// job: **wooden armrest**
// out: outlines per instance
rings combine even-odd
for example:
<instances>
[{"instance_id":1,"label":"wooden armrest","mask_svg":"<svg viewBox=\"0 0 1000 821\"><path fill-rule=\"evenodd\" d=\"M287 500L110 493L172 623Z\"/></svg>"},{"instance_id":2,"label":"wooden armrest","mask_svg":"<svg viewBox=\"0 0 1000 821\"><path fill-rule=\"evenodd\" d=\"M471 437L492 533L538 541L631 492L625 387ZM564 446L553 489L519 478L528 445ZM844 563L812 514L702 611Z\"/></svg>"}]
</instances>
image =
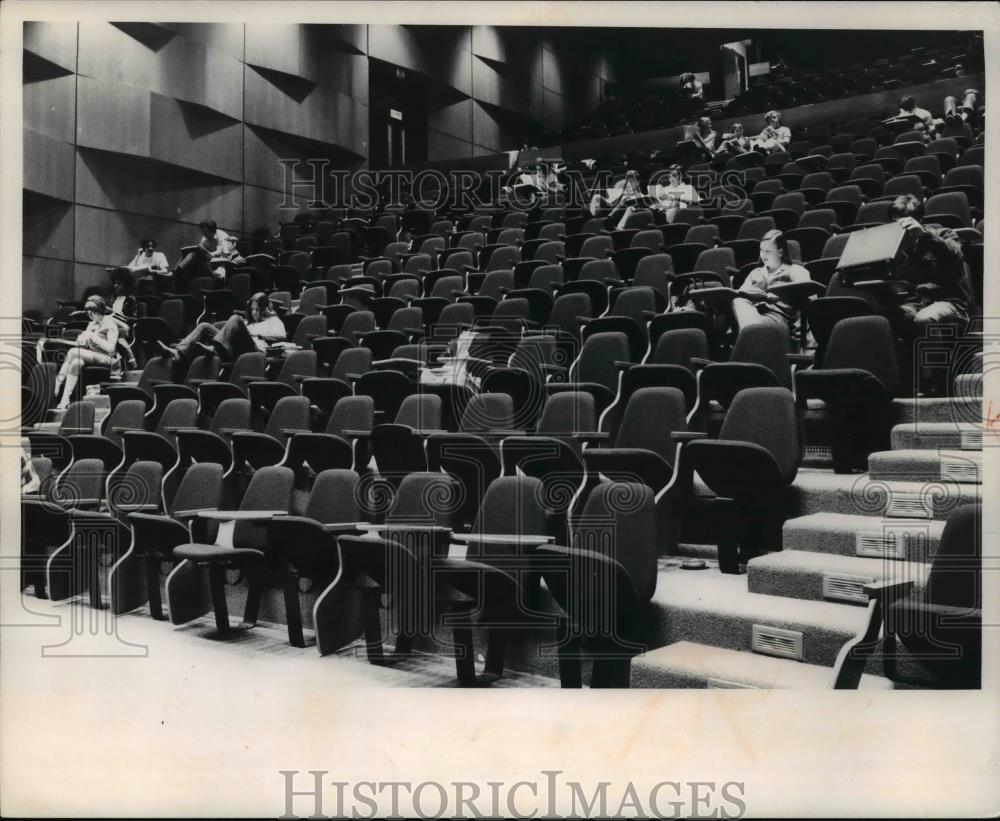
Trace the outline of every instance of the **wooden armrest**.
<instances>
[{"instance_id":1,"label":"wooden armrest","mask_svg":"<svg viewBox=\"0 0 1000 821\"><path fill-rule=\"evenodd\" d=\"M670 434L671 438L676 442L681 443L702 439L710 438L708 432L694 431L672 431Z\"/></svg>"},{"instance_id":2,"label":"wooden armrest","mask_svg":"<svg viewBox=\"0 0 1000 821\"><path fill-rule=\"evenodd\" d=\"M127 504L117 504L114 506L116 510L124 512L137 512L145 510L159 510L159 505L155 503L129 503Z\"/></svg>"},{"instance_id":3,"label":"wooden armrest","mask_svg":"<svg viewBox=\"0 0 1000 821\"><path fill-rule=\"evenodd\" d=\"M195 514L197 518L226 521L239 520L244 521L267 520L279 515L287 515L287 510L232 510L228 511L215 509L217 510L206 510L200 511Z\"/></svg>"},{"instance_id":4,"label":"wooden armrest","mask_svg":"<svg viewBox=\"0 0 1000 821\"><path fill-rule=\"evenodd\" d=\"M555 542L554 536L529 534L495 534L467 533L463 534L453 533L451 537L453 541L469 543L481 543L523 545L537 545Z\"/></svg>"},{"instance_id":5,"label":"wooden armrest","mask_svg":"<svg viewBox=\"0 0 1000 821\"><path fill-rule=\"evenodd\" d=\"M592 441L606 441L610 439L610 433L601 431L593 431L589 432L575 432L571 434L572 438L583 442Z\"/></svg>"},{"instance_id":6,"label":"wooden armrest","mask_svg":"<svg viewBox=\"0 0 1000 821\"><path fill-rule=\"evenodd\" d=\"M625 361L614 361L614 367L619 370L627 370L634 366L636 363Z\"/></svg>"},{"instance_id":7,"label":"wooden armrest","mask_svg":"<svg viewBox=\"0 0 1000 821\"><path fill-rule=\"evenodd\" d=\"M814 361L814 357L812 354L800 353L791 353L785 355L790 364L805 365L811 365Z\"/></svg>"},{"instance_id":8,"label":"wooden armrest","mask_svg":"<svg viewBox=\"0 0 1000 821\"><path fill-rule=\"evenodd\" d=\"M444 533L451 534L451 529L447 527L435 525L411 524L402 524L398 523L388 524L374 524L363 522L359 522L354 524L358 530L370 532L374 531L381 532L413 532Z\"/></svg>"},{"instance_id":9,"label":"wooden armrest","mask_svg":"<svg viewBox=\"0 0 1000 821\"><path fill-rule=\"evenodd\" d=\"M245 428L220 428L218 432L220 435L227 436L231 436L235 434L240 433L253 432Z\"/></svg>"},{"instance_id":10,"label":"wooden armrest","mask_svg":"<svg viewBox=\"0 0 1000 821\"><path fill-rule=\"evenodd\" d=\"M280 433L287 435L291 435L303 433L311 433L312 431L305 429L299 429L283 428Z\"/></svg>"},{"instance_id":11,"label":"wooden armrest","mask_svg":"<svg viewBox=\"0 0 1000 821\"><path fill-rule=\"evenodd\" d=\"M257 375L242 375L241 378L243 382L248 383L264 381L268 381L266 377Z\"/></svg>"},{"instance_id":12,"label":"wooden armrest","mask_svg":"<svg viewBox=\"0 0 1000 821\"><path fill-rule=\"evenodd\" d=\"M913 590L916 583L912 580L899 581L895 580L884 580L870 583L864 585L863 589L868 598L882 597L885 604L890 604L897 599L906 596Z\"/></svg>"},{"instance_id":13,"label":"wooden armrest","mask_svg":"<svg viewBox=\"0 0 1000 821\"><path fill-rule=\"evenodd\" d=\"M330 523L322 524L321 527L324 532L350 534L354 534L364 532L359 529L359 523L353 522L341 522L339 523Z\"/></svg>"},{"instance_id":14,"label":"wooden armrest","mask_svg":"<svg viewBox=\"0 0 1000 821\"><path fill-rule=\"evenodd\" d=\"M372 432L368 430L350 429L346 429L341 432L349 438L371 438Z\"/></svg>"},{"instance_id":15,"label":"wooden armrest","mask_svg":"<svg viewBox=\"0 0 1000 821\"><path fill-rule=\"evenodd\" d=\"M178 511L174 511L171 516L176 519L194 518L205 512L218 510L215 508L202 508L200 509L193 509Z\"/></svg>"},{"instance_id":16,"label":"wooden armrest","mask_svg":"<svg viewBox=\"0 0 1000 821\"><path fill-rule=\"evenodd\" d=\"M691 357L690 360L691 364L694 365L700 369L708 366L709 365L713 364L713 360L708 359L700 357Z\"/></svg>"}]
</instances>

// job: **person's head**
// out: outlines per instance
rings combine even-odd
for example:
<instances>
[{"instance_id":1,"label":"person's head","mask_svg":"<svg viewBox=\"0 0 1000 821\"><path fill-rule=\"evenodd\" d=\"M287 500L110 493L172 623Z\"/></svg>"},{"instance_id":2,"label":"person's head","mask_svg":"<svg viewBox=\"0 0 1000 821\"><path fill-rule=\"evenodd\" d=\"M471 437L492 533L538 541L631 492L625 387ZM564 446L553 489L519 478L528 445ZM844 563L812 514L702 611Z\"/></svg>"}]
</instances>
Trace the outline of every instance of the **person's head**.
<instances>
[{"instance_id":1,"label":"person's head","mask_svg":"<svg viewBox=\"0 0 1000 821\"><path fill-rule=\"evenodd\" d=\"M248 306L251 321L260 321L275 314L271 306L270 301L266 293L262 292L258 292L251 297Z\"/></svg>"},{"instance_id":2,"label":"person's head","mask_svg":"<svg viewBox=\"0 0 1000 821\"><path fill-rule=\"evenodd\" d=\"M905 96L900 100L899 107L902 112L913 112L916 106L914 98L911 96Z\"/></svg>"},{"instance_id":3,"label":"person's head","mask_svg":"<svg viewBox=\"0 0 1000 821\"><path fill-rule=\"evenodd\" d=\"M704 134L709 133L712 129L712 123L710 117L702 117L698 119L697 124L700 132Z\"/></svg>"},{"instance_id":4,"label":"person's head","mask_svg":"<svg viewBox=\"0 0 1000 821\"><path fill-rule=\"evenodd\" d=\"M683 73L680 77L680 81L681 85L687 85L693 83L695 79L695 75L692 73Z\"/></svg>"},{"instance_id":5,"label":"person's head","mask_svg":"<svg viewBox=\"0 0 1000 821\"><path fill-rule=\"evenodd\" d=\"M760 241L760 259L766 268L772 271L776 270L783 264L788 264L792 262L786 236L779 230L775 229L767 232Z\"/></svg>"},{"instance_id":6,"label":"person's head","mask_svg":"<svg viewBox=\"0 0 1000 821\"><path fill-rule=\"evenodd\" d=\"M781 120L781 113L775 110L765 113L765 123L770 126L775 127L779 127Z\"/></svg>"},{"instance_id":7,"label":"person's head","mask_svg":"<svg viewBox=\"0 0 1000 821\"><path fill-rule=\"evenodd\" d=\"M733 136L737 138L742 137L744 133L743 127L741 123L734 123L731 128Z\"/></svg>"},{"instance_id":8,"label":"person's head","mask_svg":"<svg viewBox=\"0 0 1000 821\"><path fill-rule=\"evenodd\" d=\"M112 276L111 284L113 291L116 296L131 295L134 290L134 277L131 271L127 269L117 269Z\"/></svg>"},{"instance_id":9,"label":"person's head","mask_svg":"<svg viewBox=\"0 0 1000 821\"><path fill-rule=\"evenodd\" d=\"M896 220L906 217L910 217L918 221L923 217L923 203L919 198L912 194L904 194L895 198L890 205L889 212L891 219Z\"/></svg>"},{"instance_id":10,"label":"person's head","mask_svg":"<svg viewBox=\"0 0 1000 821\"><path fill-rule=\"evenodd\" d=\"M140 242L140 248L142 252L146 254L146 256L152 256L156 249L157 244L154 238L143 238Z\"/></svg>"},{"instance_id":11,"label":"person's head","mask_svg":"<svg viewBox=\"0 0 1000 821\"><path fill-rule=\"evenodd\" d=\"M217 228L216 222L211 220L207 220L200 223L199 226L205 237L210 238L215 235Z\"/></svg>"},{"instance_id":12,"label":"person's head","mask_svg":"<svg viewBox=\"0 0 1000 821\"><path fill-rule=\"evenodd\" d=\"M87 298L84 306L84 310L88 315L91 321L97 320L104 316L107 312L107 307L104 298L98 295L92 295Z\"/></svg>"},{"instance_id":13,"label":"person's head","mask_svg":"<svg viewBox=\"0 0 1000 821\"><path fill-rule=\"evenodd\" d=\"M675 163L667 168L669 184L672 185L678 185L682 182L683 176L683 169L681 165Z\"/></svg>"}]
</instances>

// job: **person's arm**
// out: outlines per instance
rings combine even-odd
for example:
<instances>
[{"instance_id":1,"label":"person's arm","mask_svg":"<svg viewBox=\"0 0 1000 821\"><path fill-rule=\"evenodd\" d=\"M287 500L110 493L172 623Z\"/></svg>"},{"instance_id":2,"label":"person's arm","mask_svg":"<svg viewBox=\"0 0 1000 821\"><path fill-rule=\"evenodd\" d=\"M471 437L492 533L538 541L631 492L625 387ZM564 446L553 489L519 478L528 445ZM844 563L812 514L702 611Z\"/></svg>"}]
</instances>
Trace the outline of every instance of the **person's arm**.
<instances>
[{"instance_id":1,"label":"person's arm","mask_svg":"<svg viewBox=\"0 0 1000 821\"><path fill-rule=\"evenodd\" d=\"M108 355L113 356L116 350L119 335L118 326L112 321L106 325L107 333L106 337L99 333L92 334L90 338L90 347Z\"/></svg>"},{"instance_id":2,"label":"person's arm","mask_svg":"<svg viewBox=\"0 0 1000 821\"><path fill-rule=\"evenodd\" d=\"M150 266L149 266L151 270L160 271L164 271L168 269L167 258L163 252L158 251L154 253Z\"/></svg>"},{"instance_id":3,"label":"person's arm","mask_svg":"<svg viewBox=\"0 0 1000 821\"><path fill-rule=\"evenodd\" d=\"M286 332L284 324L278 316L272 316L261 322L248 325L248 330L252 336L256 336L261 338L268 342L282 341L286 339Z\"/></svg>"},{"instance_id":4,"label":"person's arm","mask_svg":"<svg viewBox=\"0 0 1000 821\"><path fill-rule=\"evenodd\" d=\"M940 275L939 284L952 284L960 278L963 272L964 260L961 243L956 233L950 228L935 228L924 226L924 233L917 236L916 245L918 252L929 252L934 258L938 268L934 273Z\"/></svg>"},{"instance_id":5,"label":"person's arm","mask_svg":"<svg viewBox=\"0 0 1000 821\"><path fill-rule=\"evenodd\" d=\"M767 298L767 293L764 287L765 283L765 276L763 268L757 268L750 273L739 289L739 293L752 301L759 301Z\"/></svg>"},{"instance_id":6,"label":"person's arm","mask_svg":"<svg viewBox=\"0 0 1000 821\"><path fill-rule=\"evenodd\" d=\"M141 248L127 265L128 268L132 270L136 270L147 267L142 259L143 255Z\"/></svg>"}]
</instances>

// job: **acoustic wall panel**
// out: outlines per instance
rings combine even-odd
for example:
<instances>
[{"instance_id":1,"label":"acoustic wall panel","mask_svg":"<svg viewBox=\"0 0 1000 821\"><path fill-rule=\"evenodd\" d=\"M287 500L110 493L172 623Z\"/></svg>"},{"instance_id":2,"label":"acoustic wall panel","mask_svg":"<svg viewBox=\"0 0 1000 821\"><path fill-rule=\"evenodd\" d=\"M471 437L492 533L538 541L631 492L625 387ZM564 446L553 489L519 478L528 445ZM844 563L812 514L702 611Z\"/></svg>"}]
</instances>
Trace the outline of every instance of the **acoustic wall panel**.
<instances>
[{"instance_id":1,"label":"acoustic wall panel","mask_svg":"<svg viewBox=\"0 0 1000 821\"><path fill-rule=\"evenodd\" d=\"M54 199L25 190L22 197L23 209L23 237L22 254L69 260L73 259L73 207L71 202Z\"/></svg>"},{"instance_id":2,"label":"acoustic wall panel","mask_svg":"<svg viewBox=\"0 0 1000 821\"><path fill-rule=\"evenodd\" d=\"M470 140L472 136L473 124L473 100L465 98L451 101L432 101L432 106L435 102L439 102L440 107L434 107L428 113L428 128L432 130L465 140Z\"/></svg>"},{"instance_id":3,"label":"acoustic wall panel","mask_svg":"<svg viewBox=\"0 0 1000 821\"><path fill-rule=\"evenodd\" d=\"M258 228L267 228L273 231L279 221L285 221L285 217L279 209L284 200L283 193L247 184L244 188L244 221L245 229L248 233Z\"/></svg>"},{"instance_id":4,"label":"acoustic wall panel","mask_svg":"<svg viewBox=\"0 0 1000 821\"><path fill-rule=\"evenodd\" d=\"M244 25L240 23L160 23L161 27L198 42L210 49L224 54L238 61L242 61L244 56Z\"/></svg>"},{"instance_id":5,"label":"acoustic wall panel","mask_svg":"<svg viewBox=\"0 0 1000 821\"><path fill-rule=\"evenodd\" d=\"M77 145L144 157L149 156L150 136L150 93L142 89L112 83L80 75L78 82Z\"/></svg>"},{"instance_id":6,"label":"acoustic wall panel","mask_svg":"<svg viewBox=\"0 0 1000 821\"><path fill-rule=\"evenodd\" d=\"M182 167L197 170L237 182L242 180L242 125L239 121L205 107L153 93L150 97L150 157Z\"/></svg>"},{"instance_id":7,"label":"acoustic wall panel","mask_svg":"<svg viewBox=\"0 0 1000 821\"><path fill-rule=\"evenodd\" d=\"M69 202L73 201L74 179L74 150L72 144L51 138L26 128L23 133L24 159L23 188L27 190Z\"/></svg>"},{"instance_id":8,"label":"acoustic wall panel","mask_svg":"<svg viewBox=\"0 0 1000 821\"><path fill-rule=\"evenodd\" d=\"M442 160L453 160L474 155L473 146L469 140L464 140L439 132L428 130L427 148L429 161Z\"/></svg>"},{"instance_id":9,"label":"acoustic wall panel","mask_svg":"<svg viewBox=\"0 0 1000 821\"><path fill-rule=\"evenodd\" d=\"M24 49L53 63L71 73L75 72L77 67L77 26L75 22L64 23L37 21L28 21L23 24Z\"/></svg>"},{"instance_id":10,"label":"acoustic wall panel","mask_svg":"<svg viewBox=\"0 0 1000 821\"><path fill-rule=\"evenodd\" d=\"M201 104L239 119L242 113L242 83L240 62L220 51L161 26L150 24L114 24L94 22L80 22L79 73L85 76L142 89Z\"/></svg>"},{"instance_id":11,"label":"acoustic wall panel","mask_svg":"<svg viewBox=\"0 0 1000 821\"><path fill-rule=\"evenodd\" d=\"M240 226L242 202L241 185L198 172L148 160L81 148L77 160L76 202L80 204L152 217L163 217L189 223L197 223L206 219L213 219L220 225Z\"/></svg>"},{"instance_id":12,"label":"acoustic wall panel","mask_svg":"<svg viewBox=\"0 0 1000 821\"><path fill-rule=\"evenodd\" d=\"M39 311L46 315L51 313L56 299L70 299L75 292L73 281L73 263L68 260L60 260L37 256L22 256L22 312Z\"/></svg>"},{"instance_id":13,"label":"acoustic wall panel","mask_svg":"<svg viewBox=\"0 0 1000 821\"><path fill-rule=\"evenodd\" d=\"M77 78L72 74L31 81L27 79L23 89L23 121L24 127L38 133L70 143L74 141L74 131ZM26 79L29 72L26 66Z\"/></svg>"},{"instance_id":14,"label":"acoustic wall panel","mask_svg":"<svg viewBox=\"0 0 1000 821\"><path fill-rule=\"evenodd\" d=\"M154 237L159 247L166 253L171 264L177 261L177 252L184 246L196 243L200 235L197 224L90 207L78 204L75 209L75 258L77 262L101 266L125 264L136 254L141 237ZM220 222L220 227L227 231L240 228Z\"/></svg>"}]
</instances>

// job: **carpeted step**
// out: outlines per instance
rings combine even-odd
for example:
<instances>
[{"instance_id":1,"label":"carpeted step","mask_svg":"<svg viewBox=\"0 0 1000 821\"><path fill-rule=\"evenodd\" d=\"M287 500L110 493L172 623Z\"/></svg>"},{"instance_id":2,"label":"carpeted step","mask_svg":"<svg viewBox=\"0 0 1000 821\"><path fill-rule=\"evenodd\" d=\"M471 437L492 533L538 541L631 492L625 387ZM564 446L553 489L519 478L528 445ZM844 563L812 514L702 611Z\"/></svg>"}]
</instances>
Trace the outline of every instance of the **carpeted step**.
<instances>
[{"instance_id":1,"label":"carpeted step","mask_svg":"<svg viewBox=\"0 0 1000 821\"><path fill-rule=\"evenodd\" d=\"M982 453L975 451L917 449L913 450L896 450L871 453L868 460L869 476L872 480L936 482L940 480L977 484L982 483Z\"/></svg>"},{"instance_id":2,"label":"carpeted step","mask_svg":"<svg viewBox=\"0 0 1000 821\"><path fill-rule=\"evenodd\" d=\"M824 512L912 518L944 519L957 505L981 501L982 486L940 480L931 485L926 482L873 480L867 475L836 474L823 471L800 471L793 486L794 494L791 516L801 516Z\"/></svg>"},{"instance_id":3,"label":"carpeted step","mask_svg":"<svg viewBox=\"0 0 1000 821\"><path fill-rule=\"evenodd\" d=\"M956 376L954 380L954 395L958 398L976 398L981 399L983 394L983 372L976 372L974 373L966 373Z\"/></svg>"},{"instance_id":4,"label":"carpeted step","mask_svg":"<svg viewBox=\"0 0 1000 821\"><path fill-rule=\"evenodd\" d=\"M917 423L978 423L982 417L982 402L980 397L965 396L949 398L903 398L892 401L896 424Z\"/></svg>"},{"instance_id":5,"label":"carpeted step","mask_svg":"<svg viewBox=\"0 0 1000 821\"><path fill-rule=\"evenodd\" d=\"M811 601L750 593L744 576L720 574L716 569L694 570L675 570L660 571L648 618L644 619L644 638L648 647L666 646L681 640L748 652L755 646L775 648L773 654L788 651L810 664L832 666L841 647L861 630L867 611L828 602Z\"/></svg>"},{"instance_id":6,"label":"carpeted step","mask_svg":"<svg viewBox=\"0 0 1000 821\"><path fill-rule=\"evenodd\" d=\"M918 422L895 425L891 432L891 450L935 449L969 450L978 451L982 450L984 438L995 439L1000 444L1000 436L995 432L986 431L982 423L962 422L938 422L934 423Z\"/></svg>"},{"instance_id":7,"label":"carpeted step","mask_svg":"<svg viewBox=\"0 0 1000 821\"><path fill-rule=\"evenodd\" d=\"M807 689L833 689L834 672L830 667L803 663L786 659L683 641L650 652L633 660L631 670L631 687L636 688L730 688ZM891 682L882 677L865 674L861 678L859 689L893 689Z\"/></svg>"},{"instance_id":8,"label":"carpeted step","mask_svg":"<svg viewBox=\"0 0 1000 821\"><path fill-rule=\"evenodd\" d=\"M944 527L942 520L885 518L853 514L821 512L785 521L783 529L783 552L809 552L818 554L924 563L931 561L936 553Z\"/></svg>"},{"instance_id":9,"label":"carpeted step","mask_svg":"<svg viewBox=\"0 0 1000 821\"><path fill-rule=\"evenodd\" d=\"M814 552L788 550L753 558L748 564L748 588L751 593L865 606L868 600L863 590L865 584L883 580L914 581L917 593L925 588L930 564Z\"/></svg>"}]
</instances>

